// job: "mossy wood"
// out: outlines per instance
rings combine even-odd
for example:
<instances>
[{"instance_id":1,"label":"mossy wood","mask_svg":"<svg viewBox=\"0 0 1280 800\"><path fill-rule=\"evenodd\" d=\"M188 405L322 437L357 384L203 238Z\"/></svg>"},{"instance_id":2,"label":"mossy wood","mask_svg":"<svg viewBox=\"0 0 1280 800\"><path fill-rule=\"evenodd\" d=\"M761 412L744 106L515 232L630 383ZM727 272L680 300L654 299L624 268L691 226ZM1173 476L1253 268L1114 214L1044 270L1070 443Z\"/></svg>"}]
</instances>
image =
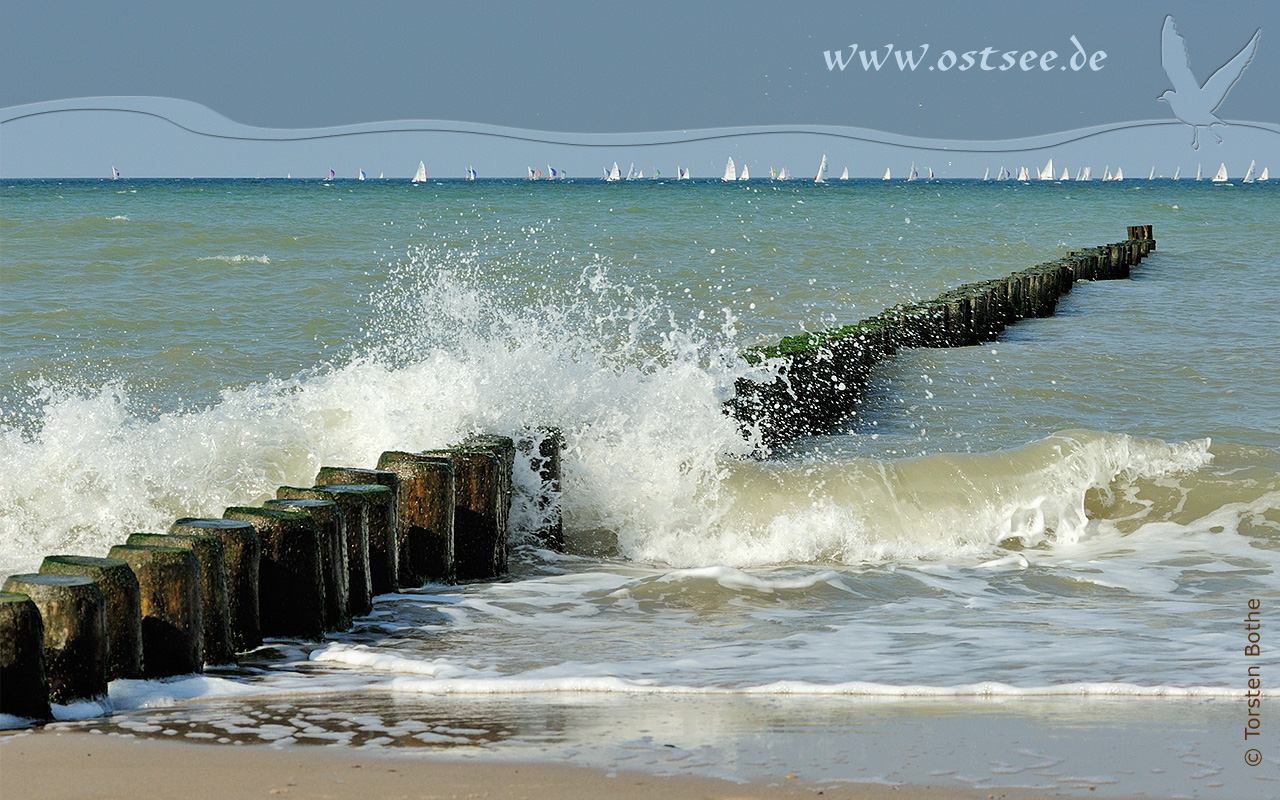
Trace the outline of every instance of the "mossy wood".
<instances>
[{"instance_id":1,"label":"mossy wood","mask_svg":"<svg viewBox=\"0 0 1280 800\"><path fill-rule=\"evenodd\" d=\"M76 575L49 575L29 573L10 576L4 581L3 590L27 595L38 608L43 626L44 664L49 685L48 699L54 703L63 704L106 696L108 680L108 640L106 626L105 597L94 579Z\"/></svg>"},{"instance_id":2,"label":"mossy wood","mask_svg":"<svg viewBox=\"0 0 1280 800\"><path fill-rule=\"evenodd\" d=\"M127 562L139 581L141 607L144 675L151 678L201 672L203 668L203 626L199 563L194 552L188 548L125 544L113 546L107 555Z\"/></svg>"},{"instance_id":3,"label":"mossy wood","mask_svg":"<svg viewBox=\"0 0 1280 800\"><path fill-rule=\"evenodd\" d=\"M320 538L312 517L304 512L277 508L231 507L224 510L224 518L245 521L251 523L261 542L261 558L259 568L259 615L263 635L307 639L321 639L324 629L325 605L325 583L322 570Z\"/></svg>"},{"instance_id":4,"label":"mossy wood","mask_svg":"<svg viewBox=\"0 0 1280 800\"><path fill-rule=\"evenodd\" d=\"M143 678L140 587L137 578L127 563L119 559L74 555L51 555L44 558L39 570L41 574L82 576L94 580L104 594L108 645L108 680L123 678Z\"/></svg>"},{"instance_id":5,"label":"mossy wood","mask_svg":"<svg viewBox=\"0 0 1280 800\"><path fill-rule=\"evenodd\" d=\"M42 721L52 719L49 701L49 686L44 659L44 626L39 609L27 594L0 590L0 714L9 714L17 717Z\"/></svg>"},{"instance_id":6,"label":"mossy wood","mask_svg":"<svg viewBox=\"0 0 1280 800\"><path fill-rule=\"evenodd\" d=\"M228 595L225 549L217 537L207 534L173 534L133 533L127 537L126 544L143 546L176 547L191 550L196 557L199 569L204 664L212 665L235 664L235 652Z\"/></svg>"}]
</instances>

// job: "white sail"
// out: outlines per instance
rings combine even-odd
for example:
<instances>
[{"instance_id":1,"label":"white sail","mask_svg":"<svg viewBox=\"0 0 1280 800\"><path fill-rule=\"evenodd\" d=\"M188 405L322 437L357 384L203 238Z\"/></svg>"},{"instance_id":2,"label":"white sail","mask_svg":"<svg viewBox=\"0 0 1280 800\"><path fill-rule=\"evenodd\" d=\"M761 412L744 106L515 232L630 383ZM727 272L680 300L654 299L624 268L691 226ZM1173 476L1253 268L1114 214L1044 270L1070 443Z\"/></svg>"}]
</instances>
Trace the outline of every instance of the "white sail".
<instances>
[{"instance_id":1,"label":"white sail","mask_svg":"<svg viewBox=\"0 0 1280 800\"><path fill-rule=\"evenodd\" d=\"M984 172L984 175L982 180L985 181L989 180L989 167L987 167Z\"/></svg>"},{"instance_id":2,"label":"white sail","mask_svg":"<svg viewBox=\"0 0 1280 800\"><path fill-rule=\"evenodd\" d=\"M1024 166L1020 168L1018 176L1018 181L1027 181L1030 179L1029 172L1027 167Z\"/></svg>"},{"instance_id":3,"label":"white sail","mask_svg":"<svg viewBox=\"0 0 1280 800\"><path fill-rule=\"evenodd\" d=\"M359 180L362 181L366 180L366 175L364 171L360 169L359 174Z\"/></svg>"},{"instance_id":4,"label":"white sail","mask_svg":"<svg viewBox=\"0 0 1280 800\"><path fill-rule=\"evenodd\" d=\"M1243 179L1243 183L1252 183L1255 179L1255 161L1251 160L1251 162L1247 172Z\"/></svg>"},{"instance_id":5,"label":"white sail","mask_svg":"<svg viewBox=\"0 0 1280 800\"><path fill-rule=\"evenodd\" d=\"M114 180L118 179L120 175L119 171L112 164L111 169L111 179Z\"/></svg>"},{"instance_id":6,"label":"white sail","mask_svg":"<svg viewBox=\"0 0 1280 800\"><path fill-rule=\"evenodd\" d=\"M1179 180L1180 172L1180 165L1175 168L1175 175L1173 176L1173 180L1175 181Z\"/></svg>"},{"instance_id":7,"label":"white sail","mask_svg":"<svg viewBox=\"0 0 1280 800\"><path fill-rule=\"evenodd\" d=\"M1149 180L1154 180L1155 174L1155 168L1154 165L1151 169L1148 179Z\"/></svg>"},{"instance_id":8,"label":"white sail","mask_svg":"<svg viewBox=\"0 0 1280 800\"><path fill-rule=\"evenodd\" d=\"M1038 176L1040 180L1053 180L1055 177L1052 158L1050 158L1044 168L1040 171Z\"/></svg>"},{"instance_id":9,"label":"white sail","mask_svg":"<svg viewBox=\"0 0 1280 800\"><path fill-rule=\"evenodd\" d=\"M779 172L777 176L777 180L786 180L790 177L785 167L783 167Z\"/></svg>"},{"instance_id":10,"label":"white sail","mask_svg":"<svg viewBox=\"0 0 1280 800\"><path fill-rule=\"evenodd\" d=\"M1197 171L1195 180L1199 182L1202 178L1202 171L1201 164L1197 164Z\"/></svg>"},{"instance_id":11,"label":"white sail","mask_svg":"<svg viewBox=\"0 0 1280 800\"><path fill-rule=\"evenodd\" d=\"M741 172L737 179L741 181L749 180L749 171L748 166L744 164Z\"/></svg>"},{"instance_id":12,"label":"white sail","mask_svg":"<svg viewBox=\"0 0 1280 800\"><path fill-rule=\"evenodd\" d=\"M606 181L613 182L621 180L621 176L619 167L616 161L615 161L611 170L607 171L605 179Z\"/></svg>"},{"instance_id":13,"label":"white sail","mask_svg":"<svg viewBox=\"0 0 1280 800\"><path fill-rule=\"evenodd\" d=\"M1083 176L1082 181L1091 181L1091 167L1086 166L1083 172Z\"/></svg>"},{"instance_id":14,"label":"white sail","mask_svg":"<svg viewBox=\"0 0 1280 800\"><path fill-rule=\"evenodd\" d=\"M881 180L891 180L891 170L887 166L885 174ZM907 178L910 180L910 177Z\"/></svg>"},{"instance_id":15,"label":"white sail","mask_svg":"<svg viewBox=\"0 0 1280 800\"><path fill-rule=\"evenodd\" d=\"M1228 179L1228 173L1224 163L1223 162L1212 180L1216 183L1226 182Z\"/></svg>"},{"instance_id":16,"label":"white sail","mask_svg":"<svg viewBox=\"0 0 1280 800\"><path fill-rule=\"evenodd\" d=\"M915 180L918 175L915 166L913 161L908 172L905 180L909 182Z\"/></svg>"},{"instance_id":17,"label":"white sail","mask_svg":"<svg viewBox=\"0 0 1280 800\"><path fill-rule=\"evenodd\" d=\"M466 180L470 181L474 181L476 178L476 172L470 165L467 171Z\"/></svg>"},{"instance_id":18,"label":"white sail","mask_svg":"<svg viewBox=\"0 0 1280 800\"><path fill-rule=\"evenodd\" d=\"M735 166L732 157L729 157L723 176L722 181L733 181L737 179L736 167Z\"/></svg>"},{"instance_id":19,"label":"white sail","mask_svg":"<svg viewBox=\"0 0 1280 800\"><path fill-rule=\"evenodd\" d=\"M384 173L382 172L380 172L379 177L379 179L384 179Z\"/></svg>"},{"instance_id":20,"label":"white sail","mask_svg":"<svg viewBox=\"0 0 1280 800\"><path fill-rule=\"evenodd\" d=\"M635 170L634 163L631 163L629 167L628 172L625 179L629 181L635 179Z\"/></svg>"},{"instance_id":21,"label":"white sail","mask_svg":"<svg viewBox=\"0 0 1280 800\"><path fill-rule=\"evenodd\" d=\"M1268 168L1265 166L1257 180L1260 182L1264 182L1269 180Z\"/></svg>"},{"instance_id":22,"label":"white sail","mask_svg":"<svg viewBox=\"0 0 1280 800\"><path fill-rule=\"evenodd\" d=\"M1070 178L1068 169L1064 167L1062 174L1059 180L1066 181L1070 180Z\"/></svg>"},{"instance_id":23,"label":"white sail","mask_svg":"<svg viewBox=\"0 0 1280 800\"><path fill-rule=\"evenodd\" d=\"M1112 180L1119 181L1123 180L1123 175L1122 168L1118 167L1114 175Z\"/></svg>"},{"instance_id":24,"label":"white sail","mask_svg":"<svg viewBox=\"0 0 1280 800\"><path fill-rule=\"evenodd\" d=\"M418 183L425 182L427 178L424 162L420 161L417 169L412 179L411 183Z\"/></svg>"},{"instance_id":25,"label":"white sail","mask_svg":"<svg viewBox=\"0 0 1280 800\"><path fill-rule=\"evenodd\" d=\"M928 171L928 177L931 181L934 177L934 174L931 168L929 168Z\"/></svg>"},{"instance_id":26,"label":"white sail","mask_svg":"<svg viewBox=\"0 0 1280 800\"><path fill-rule=\"evenodd\" d=\"M849 168L845 167L839 180L846 181L849 179L849 174L848 169Z\"/></svg>"},{"instance_id":27,"label":"white sail","mask_svg":"<svg viewBox=\"0 0 1280 800\"><path fill-rule=\"evenodd\" d=\"M639 170L636 176L636 180L642 179L644 178L643 169Z\"/></svg>"},{"instance_id":28,"label":"white sail","mask_svg":"<svg viewBox=\"0 0 1280 800\"><path fill-rule=\"evenodd\" d=\"M828 164L827 159L824 153L816 176L814 180L815 183L825 183L828 173Z\"/></svg>"}]
</instances>

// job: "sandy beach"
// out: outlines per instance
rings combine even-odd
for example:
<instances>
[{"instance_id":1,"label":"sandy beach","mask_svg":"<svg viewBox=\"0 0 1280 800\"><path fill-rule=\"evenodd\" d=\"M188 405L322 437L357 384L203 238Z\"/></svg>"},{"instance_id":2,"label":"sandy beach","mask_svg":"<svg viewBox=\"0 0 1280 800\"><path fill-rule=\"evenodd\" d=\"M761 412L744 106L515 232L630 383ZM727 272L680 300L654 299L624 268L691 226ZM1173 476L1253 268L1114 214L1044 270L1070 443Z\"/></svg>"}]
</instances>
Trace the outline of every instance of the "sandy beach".
<instances>
[{"instance_id":1,"label":"sandy beach","mask_svg":"<svg viewBox=\"0 0 1280 800\"><path fill-rule=\"evenodd\" d=\"M0 797L52 800L92 797L102 800L167 797L176 800L236 800L240 798L495 798L556 798L564 800L603 798L772 798L826 797L859 800L912 797L924 800L1029 800L1050 795L1015 789L967 789L871 784L810 784L798 776L783 783L739 783L695 777L661 777L635 772L615 772L551 763L468 763L395 757L331 749L211 746L83 733L34 732L9 734L0 739Z\"/></svg>"}]
</instances>

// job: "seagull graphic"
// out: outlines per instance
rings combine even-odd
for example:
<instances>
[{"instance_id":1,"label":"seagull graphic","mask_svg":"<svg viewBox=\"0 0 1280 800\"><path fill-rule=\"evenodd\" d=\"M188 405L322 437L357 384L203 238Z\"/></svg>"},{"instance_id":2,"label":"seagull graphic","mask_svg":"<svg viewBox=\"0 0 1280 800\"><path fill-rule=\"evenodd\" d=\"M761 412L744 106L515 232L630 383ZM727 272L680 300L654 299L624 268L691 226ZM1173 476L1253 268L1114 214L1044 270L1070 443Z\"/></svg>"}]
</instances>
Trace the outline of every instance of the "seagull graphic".
<instances>
[{"instance_id":1,"label":"seagull graphic","mask_svg":"<svg viewBox=\"0 0 1280 800\"><path fill-rule=\"evenodd\" d=\"M1222 138L1213 130L1212 125L1226 125L1215 113L1230 89L1239 78L1255 53L1260 33L1260 28L1245 47L1218 70L1201 86L1191 71L1184 38L1176 31L1174 19L1168 14L1163 23L1161 43L1162 64L1174 89L1163 93L1158 99L1167 102L1178 119L1193 127L1192 148L1199 149L1199 128L1206 128L1221 144Z\"/></svg>"}]
</instances>

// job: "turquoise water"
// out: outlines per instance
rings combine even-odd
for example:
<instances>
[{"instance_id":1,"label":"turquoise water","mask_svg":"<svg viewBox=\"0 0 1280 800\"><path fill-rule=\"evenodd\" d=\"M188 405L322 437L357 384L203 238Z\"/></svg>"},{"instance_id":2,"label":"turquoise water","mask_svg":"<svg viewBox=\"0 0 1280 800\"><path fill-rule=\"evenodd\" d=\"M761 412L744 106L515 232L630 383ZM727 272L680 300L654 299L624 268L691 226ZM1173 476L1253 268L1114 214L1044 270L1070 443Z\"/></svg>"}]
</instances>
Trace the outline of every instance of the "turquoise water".
<instances>
[{"instance_id":1,"label":"turquoise water","mask_svg":"<svg viewBox=\"0 0 1280 800\"><path fill-rule=\"evenodd\" d=\"M535 425L564 429L567 557L517 546L513 580L384 597L373 620L318 647L293 648L281 664L222 678L242 693L571 694L585 701L614 693L780 694L998 696L1020 705L1027 696L1206 696L1232 702L1243 692L1240 613L1248 597L1275 606L1280 543L1280 254L1278 186L1135 180L1118 184L703 182L321 182L247 181L3 182L0 195L0 573L30 570L50 551L100 555L131 530L163 530L175 517L209 515L311 480L320 464L372 465L383 450L442 447L476 429L511 434ZM754 372L736 356L743 347L876 314L884 307L1051 259L1070 249L1123 239L1126 224L1153 224L1159 248L1125 281L1078 285L1051 319L1022 322L983 347L903 352L877 369L868 403L844 428L765 459L721 409L737 378ZM541 486L518 474L515 543L521 545Z\"/></svg>"}]
</instances>

